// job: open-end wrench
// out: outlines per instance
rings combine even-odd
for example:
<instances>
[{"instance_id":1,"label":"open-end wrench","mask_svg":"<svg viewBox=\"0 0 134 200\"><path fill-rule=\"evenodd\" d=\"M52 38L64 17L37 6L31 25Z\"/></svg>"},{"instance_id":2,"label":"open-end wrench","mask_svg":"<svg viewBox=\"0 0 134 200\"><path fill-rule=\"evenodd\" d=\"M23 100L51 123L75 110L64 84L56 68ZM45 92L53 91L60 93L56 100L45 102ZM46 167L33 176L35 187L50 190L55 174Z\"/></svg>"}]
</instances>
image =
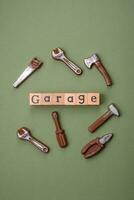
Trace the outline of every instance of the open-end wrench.
<instances>
[{"instance_id":1,"label":"open-end wrench","mask_svg":"<svg viewBox=\"0 0 134 200\"><path fill-rule=\"evenodd\" d=\"M66 57L63 51L64 50L59 49L61 48L56 48L54 49L53 49L52 53L52 57L57 60L61 60L63 62L77 75L83 74L82 73L82 69L80 68Z\"/></svg>"},{"instance_id":2,"label":"open-end wrench","mask_svg":"<svg viewBox=\"0 0 134 200\"><path fill-rule=\"evenodd\" d=\"M31 143L44 153L48 153L49 151L49 150L48 146L41 142L31 135L31 133L29 129L25 127L20 128L17 132L17 135L19 139L25 140L30 142Z\"/></svg>"}]
</instances>

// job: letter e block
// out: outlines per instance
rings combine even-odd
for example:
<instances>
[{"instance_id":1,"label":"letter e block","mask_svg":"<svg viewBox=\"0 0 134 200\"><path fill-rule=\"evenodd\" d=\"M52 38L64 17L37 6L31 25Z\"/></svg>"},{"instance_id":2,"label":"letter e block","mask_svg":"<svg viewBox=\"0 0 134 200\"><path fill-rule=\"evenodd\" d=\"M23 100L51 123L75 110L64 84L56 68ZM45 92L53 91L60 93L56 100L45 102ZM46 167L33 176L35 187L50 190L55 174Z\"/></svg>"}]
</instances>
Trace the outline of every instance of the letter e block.
<instances>
[{"instance_id":1,"label":"letter e block","mask_svg":"<svg viewBox=\"0 0 134 200\"><path fill-rule=\"evenodd\" d=\"M100 105L100 94L98 93L89 93L88 96L88 104L91 105Z\"/></svg>"}]
</instances>

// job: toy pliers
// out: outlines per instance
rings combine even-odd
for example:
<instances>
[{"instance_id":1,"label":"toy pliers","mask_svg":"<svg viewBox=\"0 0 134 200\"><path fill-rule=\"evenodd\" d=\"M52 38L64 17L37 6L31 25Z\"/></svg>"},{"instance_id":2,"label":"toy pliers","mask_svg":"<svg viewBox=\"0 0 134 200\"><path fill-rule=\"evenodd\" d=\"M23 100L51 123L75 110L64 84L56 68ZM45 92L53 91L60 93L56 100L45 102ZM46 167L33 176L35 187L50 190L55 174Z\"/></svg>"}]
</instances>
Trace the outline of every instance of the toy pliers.
<instances>
[{"instance_id":1,"label":"toy pliers","mask_svg":"<svg viewBox=\"0 0 134 200\"><path fill-rule=\"evenodd\" d=\"M101 137L102 138L97 138L91 141L82 148L81 152L86 159L91 157L95 155L99 152L104 148L105 144L106 143L112 138L113 134L109 133L110 134L107 134Z\"/></svg>"}]
</instances>

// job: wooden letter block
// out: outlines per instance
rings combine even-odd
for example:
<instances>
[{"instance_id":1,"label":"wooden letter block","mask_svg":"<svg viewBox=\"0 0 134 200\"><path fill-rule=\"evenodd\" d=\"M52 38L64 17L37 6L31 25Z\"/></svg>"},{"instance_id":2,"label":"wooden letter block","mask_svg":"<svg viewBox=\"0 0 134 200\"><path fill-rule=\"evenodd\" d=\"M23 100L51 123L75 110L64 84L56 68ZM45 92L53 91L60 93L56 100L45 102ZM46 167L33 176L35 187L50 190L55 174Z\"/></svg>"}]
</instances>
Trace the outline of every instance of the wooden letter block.
<instances>
[{"instance_id":1,"label":"wooden letter block","mask_svg":"<svg viewBox=\"0 0 134 200\"><path fill-rule=\"evenodd\" d=\"M64 93L53 93L53 96L52 101L53 105L64 105Z\"/></svg>"},{"instance_id":2,"label":"wooden letter block","mask_svg":"<svg viewBox=\"0 0 134 200\"><path fill-rule=\"evenodd\" d=\"M100 94L98 93L30 93L29 98L29 104L32 105L74 105L99 105L100 103Z\"/></svg>"},{"instance_id":3,"label":"wooden letter block","mask_svg":"<svg viewBox=\"0 0 134 200\"><path fill-rule=\"evenodd\" d=\"M88 93L88 95L87 102L88 100L87 104L90 105L99 105L100 103L100 94L98 93Z\"/></svg>"},{"instance_id":4,"label":"wooden letter block","mask_svg":"<svg viewBox=\"0 0 134 200\"><path fill-rule=\"evenodd\" d=\"M42 105L41 96L41 94L39 93L35 93L31 94L30 92L29 97L29 101L30 105Z\"/></svg>"},{"instance_id":5,"label":"wooden letter block","mask_svg":"<svg viewBox=\"0 0 134 200\"><path fill-rule=\"evenodd\" d=\"M52 93L42 93L41 96L41 105L52 105L53 102L52 97Z\"/></svg>"},{"instance_id":6,"label":"wooden letter block","mask_svg":"<svg viewBox=\"0 0 134 200\"><path fill-rule=\"evenodd\" d=\"M87 105L88 99L88 94L86 93L76 93L76 105Z\"/></svg>"},{"instance_id":7,"label":"wooden letter block","mask_svg":"<svg viewBox=\"0 0 134 200\"><path fill-rule=\"evenodd\" d=\"M65 93L64 96L64 105L75 105L76 103L76 94L74 93Z\"/></svg>"}]
</instances>

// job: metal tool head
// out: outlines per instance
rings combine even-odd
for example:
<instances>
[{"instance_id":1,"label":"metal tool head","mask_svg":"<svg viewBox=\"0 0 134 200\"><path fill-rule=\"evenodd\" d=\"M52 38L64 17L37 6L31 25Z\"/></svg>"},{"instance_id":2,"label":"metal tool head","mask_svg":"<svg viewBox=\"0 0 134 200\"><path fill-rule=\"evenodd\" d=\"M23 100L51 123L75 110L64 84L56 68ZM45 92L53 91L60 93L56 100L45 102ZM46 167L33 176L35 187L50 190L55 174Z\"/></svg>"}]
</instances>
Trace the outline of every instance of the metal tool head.
<instances>
[{"instance_id":1,"label":"metal tool head","mask_svg":"<svg viewBox=\"0 0 134 200\"><path fill-rule=\"evenodd\" d=\"M101 137L99 140L100 143L103 144L107 143L113 136L113 135L114 134L111 133L107 134Z\"/></svg>"},{"instance_id":2,"label":"metal tool head","mask_svg":"<svg viewBox=\"0 0 134 200\"><path fill-rule=\"evenodd\" d=\"M119 116L120 115L118 110L116 106L114 104L110 104L109 107L109 109L114 115Z\"/></svg>"},{"instance_id":3,"label":"metal tool head","mask_svg":"<svg viewBox=\"0 0 134 200\"><path fill-rule=\"evenodd\" d=\"M63 51L59 48L56 48L52 50L52 57L55 59L60 59L62 55L63 56L64 55Z\"/></svg>"},{"instance_id":4,"label":"metal tool head","mask_svg":"<svg viewBox=\"0 0 134 200\"><path fill-rule=\"evenodd\" d=\"M35 56L31 61L29 65L30 66L34 69L36 69L42 66L43 62L37 58Z\"/></svg>"},{"instance_id":5,"label":"metal tool head","mask_svg":"<svg viewBox=\"0 0 134 200\"><path fill-rule=\"evenodd\" d=\"M99 58L97 54L93 54L92 56L86 59L84 59L84 62L86 66L90 69L95 62L99 60Z\"/></svg>"},{"instance_id":6,"label":"metal tool head","mask_svg":"<svg viewBox=\"0 0 134 200\"><path fill-rule=\"evenodd\" d=\"M18 138L25 140L29 140L31 136L30 130L25 127L23 127L19 129L17 133Z\"/></svg>"}]
</instances>

